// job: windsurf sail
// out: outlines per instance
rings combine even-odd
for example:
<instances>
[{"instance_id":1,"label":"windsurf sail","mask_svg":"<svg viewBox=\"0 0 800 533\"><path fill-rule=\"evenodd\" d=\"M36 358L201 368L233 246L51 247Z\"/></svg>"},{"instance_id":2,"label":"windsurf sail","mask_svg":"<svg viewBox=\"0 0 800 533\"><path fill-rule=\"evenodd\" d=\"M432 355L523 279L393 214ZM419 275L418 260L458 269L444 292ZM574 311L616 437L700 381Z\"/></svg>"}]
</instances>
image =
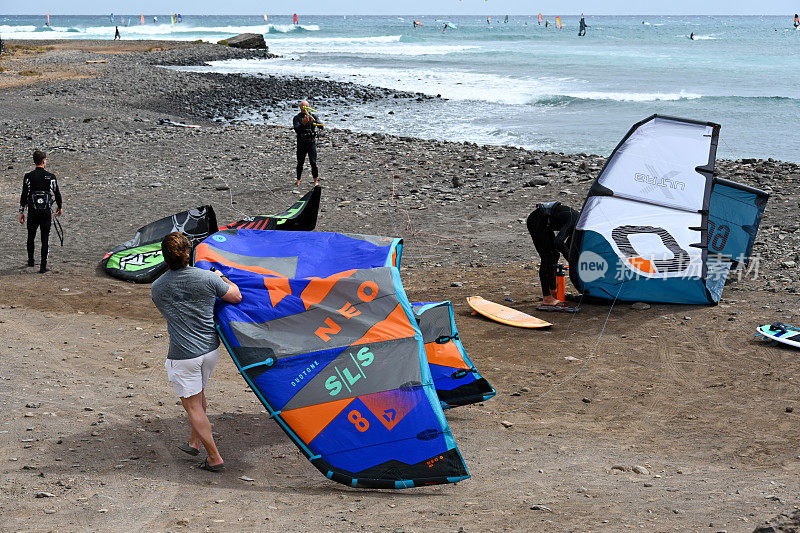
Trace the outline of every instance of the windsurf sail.
<instances>
[{"instance_id":1,"label":"windsurf sail","mask_svg":"<svg viewBox=\"0 0 800 533\"><path fill-rule=\"evenodd\" d=\"M143 15L144 14L140 15L140 24L144 25L145 24L145 20Z\"/></svg>"},{"instance_id":2,"label":"windsurf sail","mask_svg":"<svg viewBox=\"0 0 800 533\"><path fill-rule=\"evenodd\" d=\"M237 306L219 301L215 313L219 334L245 380L277 423L315 467L328 479L354 487L399 489L423 485L459 482L470 476L445 419L427 360L424 338L401 283L398 269L402 240L383 237L310 232L286 232L240 229L220 231L196 247L194 258L196 267L219 269L241 288L243 299Z\"/></svg>"},{"instance_id":3,"label":"windsurf sail","mask_svg":"<svg viewBox=\"0 0 800 533\"><path fill-rule=\"evenodd\" d=\"M293 14L293 24L299 24L299 21L297 13Z\"/></svg>"},{"instance_id":4,"label":"windsurf sail","mask_svg":"<svg viewBox=\"0 0 800 533\"><path fill-rule=\"evenodd\" d=\"M316 186L291 206L287 211L274 215L261 215L249 217L219 228L222 229L261 229L265 230L278 229L292 231L311 231L316 227L321 195L321 186Z\"/></svg>"},{"instance_id":5,"label":"windsurf sail","mask_svg":"<svg viewBox=\"0 0 800 533\"><path fill-rule=\"evenodd\" d=\"M556 17L555 20L555 25L557 29L562 29L562 25L560 17Z\"/></svg>"},{"instance_id":6,"label":"windsurf sail","mask_svg":"<svg viewBox=\"0 0 800 533\"><path fill-rule=\"evenodd\" d=\"M422 333L427 359L438 398L444 409L485 401L495 396L496 392L486 379L482 377L473 363L468 357L462 343L455 322L451 301L428 303L413 303L412 307Z\"/></svg>"},{"instance_id":7,"label":"windsurf sail","mask_svg":"<svg viewBox=\"0 0 800 533\"><path fill-rule=\"evenodd\" d=\"M140 283L150 283L168 269L164 261L160 243L167 234L177 231L184 232L193 244L198 243L216 231L217 227L216 214L211 206L202 206L195 209L180 212L146 225L138 229L133 238L119 245L106 254L101 263L108 274L119 279Z\"/></svg>"},{"instance_id":8,"label":"windsurf sail","mask_svg":"<svg viewBox=\"0 0 800 533\"><path fill-rule=\"evenodd\" d=\"M538 16L538 24L541 25L543 21L543 18L542 13L539 13Z\"/></svg>"},{"instance_id":9,"label":"windsurf sail","mask_svg":"<svg viewBox=\"0 0 800 533\"><path fill-rule=\"evenodd\" d=\"M585 294L606 299L693 304L718 303L729 270L749 261L756 235L768 198L767 192L713 176L720 125L714 123L654 115L634 125L614 150L590 190L572 238L570 277L574 285Z\"/></svg>"}]
</instances>

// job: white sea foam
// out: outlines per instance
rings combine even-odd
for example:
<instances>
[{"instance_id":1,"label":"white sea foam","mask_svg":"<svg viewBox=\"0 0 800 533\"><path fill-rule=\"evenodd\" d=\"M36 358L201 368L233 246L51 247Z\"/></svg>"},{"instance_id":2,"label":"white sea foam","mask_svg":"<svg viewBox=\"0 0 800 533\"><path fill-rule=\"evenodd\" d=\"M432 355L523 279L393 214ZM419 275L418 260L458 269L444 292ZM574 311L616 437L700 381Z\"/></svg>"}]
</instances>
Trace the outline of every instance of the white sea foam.
<instances>
[{"instance_id":1,"label":"white sea foam","mask_svg":"<svg viewBox=\"0 0 800 533\"><path fill-rule=\"evenodd\" d=\"M570 77L514 77L471 72L436 69L402 69L375 67L361 67L357 69L346 65L320 65L310 66L290 60L231 60L214 62L208 67L187 67L186 70L207 70L226 73L263 73L300 76L326 76L336 80L353 82L404 91L421 92L432 95L439 94L452 100L467 100L517 105L534 104L555 104L564 103L571 99L628 102L676 101L701 98L702 94L683 92L632 92L610 91L572 91L578 81Z\"/></svg>"},{"instance_id":2,"label":"white sea foam","mask_svg":"<svg viewBox=\"0 0 800 533\"><path fill-rule=\"evenodd\" d=\"M62 27L54 26L49 28L42 26L22 25L18 26L0 25L0 34L6 34L16 39L69 39L80 38L89 39L98 38L103 39L113 35L115 26L119 28L124 39L151 39L194 40L199 38L212 41L221 39L243 33L283 34L320 31L319 25L269 24L242 26L195 26L185 23L176 24L166 23L151 24L151 23L141 24L137 21L128 26L109 23L108 25L79 28Z\"/></svg>"},{"instance_id":3,"label":"white sea foam","mask_svg":"<svg viewBox=\"0 0 800 533\"><path fill-rule=\"evenodd\" d=\"M351 38L338 37L322 38L311 37L305 38L268 38L267 41L271 51L280 55L289 56L312 53L317 54L326 54L340 56L346 55L377 56L413 56L444 55L478 49L476 45L460 45L416 44L401 42L401 36L382 36Z\"/></svg>"},{"instance_id":4,"label":"white sea foam","mask_svg":"<svg viewBox=\"0 0 800 533\"><path fill-rule=\"evenodd\" d=\"M577 92L566 92L562 95L571 98L589 100L604 100L624 102L641 102L664 101L673 101L694 99L701 98L702 95L694 93L687 93L682 91L678 93L655 93L629 92L579 91Z\"/></svg>"},{"instance_id":5,"label":"white sea foam","mask_svg":"<svg viewBox=\"0 0 800 533\"><path fill-rule=\"evenodd\" d=\"M0 33L4 33L6 34L10 33L33 32L35 31L37 27L32 25L24 25L16 26L4 25L0 25Z\"/></svg>"}]
</instances>

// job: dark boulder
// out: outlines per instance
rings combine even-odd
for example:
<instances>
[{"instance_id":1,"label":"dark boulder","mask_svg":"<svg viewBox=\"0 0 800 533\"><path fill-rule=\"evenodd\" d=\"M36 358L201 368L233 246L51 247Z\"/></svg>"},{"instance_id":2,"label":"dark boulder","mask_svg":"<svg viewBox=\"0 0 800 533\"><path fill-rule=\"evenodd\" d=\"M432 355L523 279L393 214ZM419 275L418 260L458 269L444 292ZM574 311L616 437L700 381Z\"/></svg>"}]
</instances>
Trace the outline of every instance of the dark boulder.
<instances>
[{"instance_id":1,"label":"dark boulder","mask_svg":"<svg viewBox=\"0 0 800 533\"><path fill-rule=\"evenodd\" d=\"M220 41L220 45L227 43L227 46L246 49L268 49L264 38L262 34L250 33L245 33L229 38L224 41Z\"/></svg>"}]
</instances>

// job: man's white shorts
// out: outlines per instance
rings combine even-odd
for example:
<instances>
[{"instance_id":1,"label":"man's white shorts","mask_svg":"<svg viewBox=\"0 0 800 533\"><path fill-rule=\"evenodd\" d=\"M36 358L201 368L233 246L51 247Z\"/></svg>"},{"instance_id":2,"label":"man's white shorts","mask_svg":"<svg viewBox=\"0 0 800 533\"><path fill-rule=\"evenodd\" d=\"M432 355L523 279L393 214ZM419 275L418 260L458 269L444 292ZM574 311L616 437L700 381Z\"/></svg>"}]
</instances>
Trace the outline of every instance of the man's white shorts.
<instances>
[{"instance_id":1,"label":"man's white shorts","mask_svg":"<svg viewBox=\"0 0 800 533\"><path fill-rule=\"evenodd\" d=\"M220 355L218 348L208 353L191 359L181 360L176 360L166 359L165 364L169 382L173 387L177 395L182 398L186 398L198 394L204 390Z\"/></svg>"}]
</instances>

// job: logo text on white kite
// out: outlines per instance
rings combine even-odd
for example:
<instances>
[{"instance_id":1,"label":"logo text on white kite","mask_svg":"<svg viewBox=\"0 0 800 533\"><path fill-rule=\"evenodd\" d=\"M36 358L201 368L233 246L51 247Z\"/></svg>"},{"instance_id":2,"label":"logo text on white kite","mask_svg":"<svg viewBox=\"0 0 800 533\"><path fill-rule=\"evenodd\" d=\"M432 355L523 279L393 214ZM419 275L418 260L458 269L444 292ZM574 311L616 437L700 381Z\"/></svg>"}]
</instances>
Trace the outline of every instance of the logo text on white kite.
<instances>
[{"instance_id":1,"label":"logo text on white kite","mask_svg":"<svg viewBox=\"0 0 800 533\"><path fill-rule=\"evenodd\" d=\"M579 255L578 268L578 274L580 279L586 283L592 282L602 277L608 270L609 266L606 260L598 254L589 250L585 250Z\"/></svg>"}]
</instances>

